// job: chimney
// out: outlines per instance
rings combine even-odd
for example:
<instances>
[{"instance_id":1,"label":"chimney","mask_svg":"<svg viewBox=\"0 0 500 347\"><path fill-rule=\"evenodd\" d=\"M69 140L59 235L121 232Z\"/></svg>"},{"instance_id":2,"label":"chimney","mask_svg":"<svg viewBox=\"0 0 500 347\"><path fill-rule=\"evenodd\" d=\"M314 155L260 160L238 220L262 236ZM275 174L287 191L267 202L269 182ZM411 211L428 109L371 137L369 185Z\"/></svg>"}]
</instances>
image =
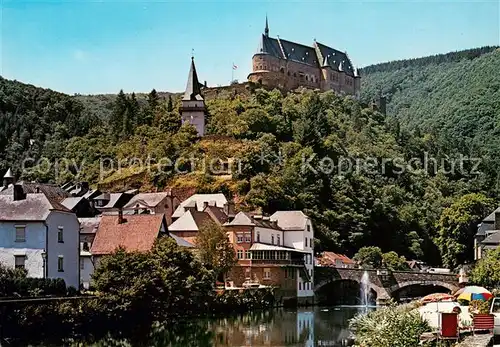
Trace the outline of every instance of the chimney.
<instances>
[{"instance_id":1,"label":"chimney","mask_svg":"<svg viewBox=\"0 0 500 347\"><path fill-rule=\"evenodd\" d=\"M88 192L89 190L89 183L87 182L81 182L81 190L82 190L80 194L81 196Z\"/></svg>"},{"instance_id":2,"label":"chimney","mask_svg":"<svg viewBox=\"0 0 500 347\"><path fill-rule=\"evenodd\" d=\"M122 224L126 221L123 216L123 210L120 208L118 211L118 224Z\"/></svg>"},{"instance_id":3,"label":"chimney","mask_svg":"<svg viewBox=\"0 0 500 347\"><path fill-rule=\"evenodd\" d=\"M277 228L278 227L277 222L277 220L275 219L271 220L270 221L270 222L273 228Z\"/></svg>"},{"instance_id":4,"label":"chimney","mask_svg":"<svg viewBox=\"0 0 500 347\"><path fill-rule=\"evenodd\" d=\"M26 198L26 195L21 184L15 184L13 187L13 197L14 201L18 201L23 200Z\"/></svg>"},{"instance_id":5,"label":"chimney","mask_svg":"<svg viewBox=\"0 0 500 347\"><path fill-rule=\"evenodd\" d=\"M209 205L208 201L204 201L203 204L203 209L206 209Z\"/></svg>"},{"instance_id":6,"label":"chimney","mask_svg":"<svg viewBox=\"0 0 500 347\"><path fill-rule=\"evenodd\" d=\"M204 84L204 88L207 88L207 82L205 79Z\"/></svg>"},{"instance_id":7,"label":"chimney","mask_svg":"<svg viewBox=\"0 0 500 347\"><path fill-rule=\"evenodd\" d=\"M104 193L103 194L103 200L105 200L109 202L110 200L110 193L108 192Z\"/></svg>"},{"instance_id":8,"label":"chimney","mask_svg":"<svg viewBox=\"0 0 500 347\"><path fill-rule=\"evenodd\" d=\"M496 230L500 230L500 211L495 211L495 215L494 228Z\"/></svg>"}]
</instances>

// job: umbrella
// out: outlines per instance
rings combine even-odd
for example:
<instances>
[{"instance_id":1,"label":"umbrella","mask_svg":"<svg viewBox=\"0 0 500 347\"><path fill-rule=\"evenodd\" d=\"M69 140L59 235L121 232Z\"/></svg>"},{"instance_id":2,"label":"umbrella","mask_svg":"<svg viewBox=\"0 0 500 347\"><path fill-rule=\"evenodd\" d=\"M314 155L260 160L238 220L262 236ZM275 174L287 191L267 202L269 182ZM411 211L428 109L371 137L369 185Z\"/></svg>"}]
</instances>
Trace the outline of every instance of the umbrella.
<instances>
[{"instance_id":1,"label":"umbrella","mask_svg":"<svg viewBox=\"0 0 500 347\"><path fill-rule=\"evenodd\" d=\"M493 297L492 293L490 292L486 289L482 287L476 286L469 286L462 289L461 293L458 293L458 291L455 295L459 294L457 299L462 300L472 301L473 300L481 300L486 301Z\"/></svg>"},{"instance_id":2,"label":"umbrella","mask_svg":"<svg viewBox=\"0 0 500 347\"><path fill-rule=\"evenodd\" d=\"M443 293L433 293L435 294L430 294L422 298L421 301L424 304L432 302L447 301L452 301L454 300L454 296L449 294Z\"/></svg>"}]
</instances>

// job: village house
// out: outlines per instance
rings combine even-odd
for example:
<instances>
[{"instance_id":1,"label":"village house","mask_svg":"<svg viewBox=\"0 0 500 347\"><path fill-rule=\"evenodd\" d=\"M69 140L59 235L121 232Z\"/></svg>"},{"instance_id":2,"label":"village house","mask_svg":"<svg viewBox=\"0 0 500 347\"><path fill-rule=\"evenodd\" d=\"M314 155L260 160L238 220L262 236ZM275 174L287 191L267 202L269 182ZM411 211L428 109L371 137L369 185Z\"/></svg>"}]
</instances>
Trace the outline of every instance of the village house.
<instances>
[{"instance_id":1,"label":"village house","mask_svg":"<svg viewBox=\"0 0 500 347\"><path fill-rule=\"evenodd\" d=\"M488 250L496 249L500 247L500 207L483 219L481 223L478 225L477 232L474 239L474 259L477 260L481 259Z\"/></svg>"},{"instance_id":2,"label":"village house","mask_svg":"<svg viewBox=\"0 0 500 347\"><path fill-rule=\"evenodd\" d=\"M91 252L90 251L95 238L96 233L100 223L101 216L95 216L97 217L85 218L79 218L80 228L80 283L83 288L89 289L91 281L91 276L94 271L94 265Z\"/></svg>"},{"instance_id":3,"label":"village house","mask_svg":"<svg viewBox=\"0 0 500 347\"><path fill-rule=\"evenodd\" d=\"M172 216L175 210L180 203L179 199L173 195L169 190L168 192L146 193L139 193L133 196L129 202L123 207L124 214L164 214L169 226L172 222Z\"/></svg>"},{"instance_id":4,"label":"village house","mask_svg":"<svg viewBox=\"0 0 500 347\"><path fill-rule=\"evenodd\" d=\"M106 192L99 195L93 199L94 203L94 206L99 212L104 213L113 214L117 214L119 209L122 209L133 197L133 192L112 193Z\"/></svg>"},{"instance_id":5,"label":"village house","mask_svg":"<svg viewBox=\"0 0 500 347\"><path fill-rule=\"evenodd\" d=\"M112 254L117 248L122 247L127 251L134 251L145 252L151 250L156 240L161 237L170 237L174 239L179 246L193 248L192 244L177 236L169 234L165 217L163 214L149 214L125 215L120 211L115 215L102 215L101 220L97 229L94 240L90 250L94 266L97 267L102 256Z\"/></svg>"},{"instance_id":6,"label":"village house","mask_svg":"<svg viewBox=\"0 0 500 347\"><path fill-rule=\"evenodd\" d=\"M234 214L234 211L229 211L234 207L231 207L223 193L217 193L215 194L194 194L189 197L183 201L178 206L175 210L172 216L172 220L174 221L179 218L188 210L194 209L200 212L204 210L207 205L216 207L224 209L227 212L226 215Z\"/></svg>"},{"instance_id":7,"label":"village house","mask_svg":"<svg viewBox=\"0 0 500 347\"><path fill-rule=\"evenodd\" d=\"M345 255L332 252L324 251L320 256L316 258L316 266L334 267L339 268L356 268L356 263L351 259Z\"/></svg>"},{"instance_id":8,"label":"village house","mask_svg":"<svg viewBox=\"0 0 500 347\"><path fill-rule=\"evenodd\" d=\"M0 262L6 266L26 269L28 277L43 278L60 278L64 280L67 286L79 287L79 224L76 215L58 202L54 197L47 196L44 192L32 193L25 193L26 185L21 185L5 182L4 186L9 186L0 193ZM8 180L13 178L7 177Z\"/></svg>"},{"instance_id":9,"label":"village house","mask_svg":"<svg viewBox=\"0 0 500 347\"><path fill-rule=\"evenodd\" d=\"M312 302L313 298L312 278L313 274L313 235L311 227L307 227L308 223L299 226L296 221L289 223L285 221L287 213L279 213L274 217L267 217L243 212L239 212L231 221L224 224L231 242L234 246L238 260L237 264L230 272L228 276L230 284L237 287L266 285L279 287L282 299L298 299L304 302ZM299 227L303 227L300 241L294 232L299 231ZM277 216L285 228L280 227L279 222ZM307 234L307 240L304 236L305 229Z\"/></svg>"},{"instance_id":10,"label":"village house","mask_svg":"<svg viewBox=\"0 0 500 347\"><path fill-rule=\"evenodd\" d=\"M61 204L76 214L78 218L92 217L99 213L92 205L88 199L82 196L78 197L68 197L61 201Z\"/></svg>"}]
</instances>

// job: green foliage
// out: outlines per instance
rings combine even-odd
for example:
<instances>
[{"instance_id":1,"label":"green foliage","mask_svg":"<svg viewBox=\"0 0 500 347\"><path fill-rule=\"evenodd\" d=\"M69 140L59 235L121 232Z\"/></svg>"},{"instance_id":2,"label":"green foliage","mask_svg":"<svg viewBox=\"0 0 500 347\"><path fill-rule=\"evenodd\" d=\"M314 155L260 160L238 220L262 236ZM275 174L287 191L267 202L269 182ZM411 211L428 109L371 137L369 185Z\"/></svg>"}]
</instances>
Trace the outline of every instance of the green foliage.
<instances>
[{"instance_id":1,"label":"green foliage","mask_svg":"<svg viewBox=\"0 0 500 347\"><path fill-rule=\"evenodd\" d=\"M106 309L111 319L118 319L129 316L139 317L144 321L162 320L167 318L206 310L208 304L213 282L213 275L201 266L190 251L177 246L174 240L170 238L159 239L151 252L127 252L123 249L118 249L112 255L104 257L100 262L93 275L95 289L101 293Z\"/></svg>"},{"instance_id":2,"label":"green foliage","mask_svg":"<svg viewBox=\"0 0 500 347\"><path fill-rule=\"evenodd\" d=\"M382 256L382 266L390 270L395 271L400 271L409 270L408 266L406 262L406 258L403 256L399 256L396 252L392 251L385 253Z\"/></svg>"},{"instance_id":3,"label":"green foliage","mask_svg":"<svg viewBox=\"0 0 500 347\"><path fill-rule=\"evenodd\" d=\"M372 311L367 314L362 314L357 316L350 321L350 328L354 331L356 343L361 346L372 347L416 347L420 345L420 334L431 330L426 321L421 318L419 312L415 310L413 305L408 304L397 306L392 305Z\"/></svg>"},{"instance_id":4,"label":"green foliage","mask_svg":"<svg viewBox=\"0 0 500 347\"><path fill-rule=\"evenodd\" d=\"M437 224L438 234L436 242L441 252L443 263L450 268L454 268L468 260L472 260L474 239L474 236L477 231L477 225L494 207L493 200L482 194L474 193L461 196L452 203L451 206L444 209Z\"/></svg>"},{"instance_id":5,"label":"green foliage","mask_svg":"<svg viewBox=\"0 0 500 347\"><path fill-rule=\"evenodd\" d=\"M486 300L488 301L480 300L471 300L469 304L469 312L472 314L489 314L492 303L492 300Z\"/></svg>"},{"instance_id":6,"label":"green foliage","mask_svg":"<svg viewBox=\"0 0 500 347\"><path fill-rule=\"evenodd\" d=\"M382 251L379 247L369 246L360 248L353 258L358 264L366 268L380 268L384 259ZM387 258L391 258L390 256Z\"/></svg>"},{"instance_id":7,"label":"green foliage","mask_svg":"<svg viewBox=\"0 0 500 347\"><path fill-rule=\"evenodd\" d=\"M201 226L196 238L197 255L204 266L214 271L216 279L221 275L225 275L237 261L234 248L229 240L226 232L223 227L213 221L208 221Z\"/></svg>"},{"instance_id":8,"label":"green foliage","mask_svg":"<svg viewBox=\"0 0 500 347\"><path fill-rule=\"evenodd\" d=\"M496 248L498 249L487 251L486 253L475 265L471 272L470 279L471 282L491 289L500 288L500 248Z\"/></svg>"}]
</instances>

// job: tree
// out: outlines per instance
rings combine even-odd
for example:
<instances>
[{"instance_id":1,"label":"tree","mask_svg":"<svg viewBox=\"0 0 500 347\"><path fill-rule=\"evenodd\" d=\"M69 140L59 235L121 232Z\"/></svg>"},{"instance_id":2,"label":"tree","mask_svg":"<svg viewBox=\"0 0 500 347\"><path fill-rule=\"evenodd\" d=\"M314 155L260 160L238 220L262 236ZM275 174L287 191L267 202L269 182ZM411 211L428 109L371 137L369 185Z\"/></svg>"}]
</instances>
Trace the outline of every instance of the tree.
<instances>
[{"instance_id":1,"label":"tree","mask_svg":"<svg viewBox=\"0 0 500 347\"><path fill-rule=\"evenodd\" d=\"M444 209L437 224L438 234L436 242L440 250L444 265L451 268L455 268L466 261L472 260L473 250L473 242L474 236L477 231L477 224L493 209L494 201L483 194L476 193L472 193L461 196L452 203L450 207Z\"/></svg>"},{"instance_id":2,"label":"tree","mask_svg":"<svg viewBox=\"0 0 500 347\"><path fill-rule=\"evenodd\" d=\"M222 277L235 265L236 261L235 252L234 248L229 240L226 232L221 226L213 221L208 221L202 225L196 238L196 244L198 248L198 256L203 265L208 268L213 270L217 278Z\"/></svg>"},{"instance_id":3,"label":"tree","mask_svg":"<svg viewBox=\"0 0 500 347\"><path fill-rule=\"evenodd\" d=\"M382 265L386 268L392 271L403 270L407 270L408 266L406 262L406 258L403 256L400 257L396 252L392 251L390 252L384 253L382 256Z\"/></svg>"},{"instance_id":4,"label":"tree","mask_svg":"<svg viewBox=\"0 0 500 347\"><path fill-rule=\"evenodd\" d=\"M493 289L494 288L500 288L500 248L486 252L485 256L477 262L471 273L470 279L472 283Z\"/></svg>"},{"instance_id":5,"label":"tree","mask_svg":"<svg viewBox=\"0 0 500 347\"><path fill-rule=\"evenodd\" d=\"M173 104L171 95L168 96L167 107L167 112L172 112L173 110Z\"/></svg>"},{"instance_id":6,"label":"tree","mask_svg":"<svg viewBox=\"0 0 500 347\"><path fill-rule=\"evenodd\" d=\"M122 134L124 126L124 115L127 110L128 106L128 101L126 96L121 89L114 102L113 107L112 113L109 121L111 128L113 134L116 138Z\"/></svg>"},{"instance_id":7,"label":"tree","mask_svg":"<svg viewBox=\"0 0 500 347\"><path fill-rule=\"evenodd\" d=\"M382 264L383 257L381 249L378 247L373 246L364 247L360 248L353 258L358 264L365 268L380 268Z\"/></svg>"}]
</instances>

